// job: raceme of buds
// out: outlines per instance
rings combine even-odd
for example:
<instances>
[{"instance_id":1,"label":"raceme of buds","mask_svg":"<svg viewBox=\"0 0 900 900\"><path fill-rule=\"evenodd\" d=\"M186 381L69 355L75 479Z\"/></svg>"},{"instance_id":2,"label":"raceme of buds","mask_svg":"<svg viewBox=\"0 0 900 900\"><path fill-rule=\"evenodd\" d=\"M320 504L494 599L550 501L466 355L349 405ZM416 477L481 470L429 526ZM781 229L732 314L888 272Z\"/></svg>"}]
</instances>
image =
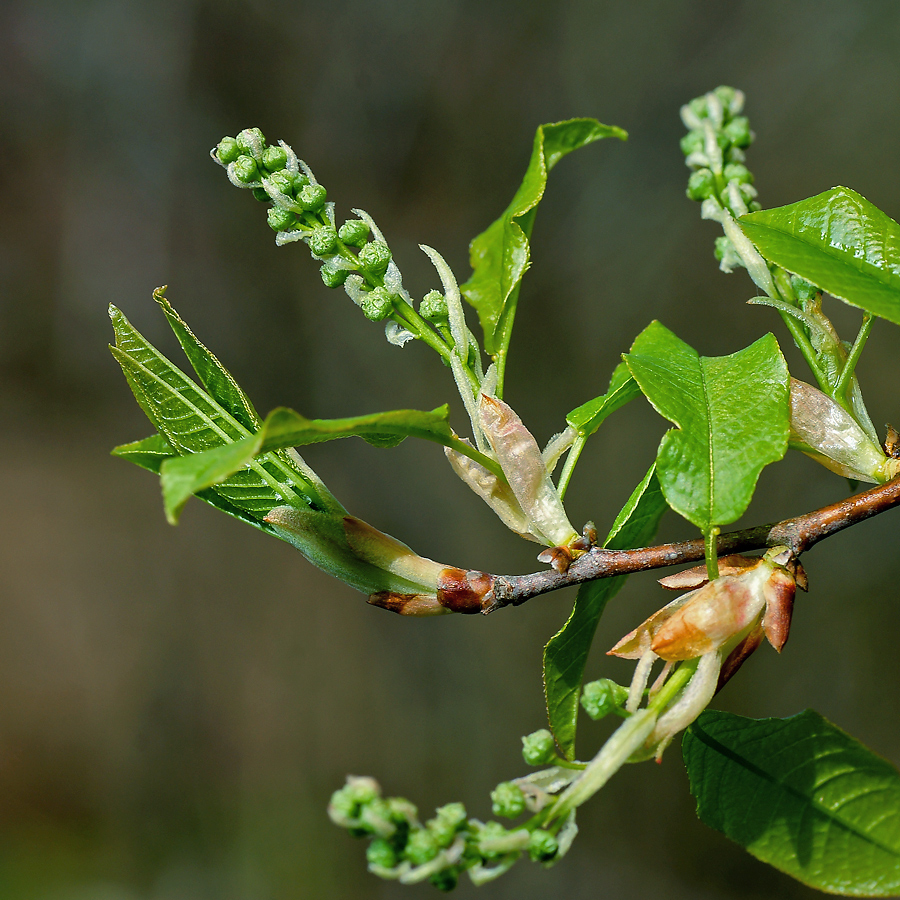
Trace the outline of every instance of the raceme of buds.
<instances>
[{"instance_id":1,"label":"raceme of buds","mask_svg":"<svg viewBox=\"0 0 900 900\"><path fill-rule=\"evenodd\" d=\"M790 395L791 411L789 443L792 448L798 449L836 473L858 481L883 483L900 474L900 460L888 457L846 410L817 388L792 378Z\"/></svg>"},{"instance_id":2,"label":"raceme of buds","mask_svg":"<svg viewBox=\"0 0 900 900\"><path fill-rule=\"evenodd\" d=\"M369 603L403 615L426 616L452 612L479 613L492 585L491 577L483 573L447 566L417 555L408 546L362 521L339 510L324 511L282 506L272 510L264 519L280 537L299 549L308 560L329 574L369 595Z\"/></svg>"}]
</instances>

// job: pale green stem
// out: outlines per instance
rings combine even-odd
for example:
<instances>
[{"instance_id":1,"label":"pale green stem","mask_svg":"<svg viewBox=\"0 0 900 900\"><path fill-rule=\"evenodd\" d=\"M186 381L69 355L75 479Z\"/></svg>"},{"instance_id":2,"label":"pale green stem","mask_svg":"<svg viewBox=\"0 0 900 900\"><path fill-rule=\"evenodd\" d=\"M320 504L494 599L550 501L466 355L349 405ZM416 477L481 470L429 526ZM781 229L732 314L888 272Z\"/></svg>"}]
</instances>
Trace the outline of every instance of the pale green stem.
<instances>
[{"instance_id":1,"label":"pale green stem","mask_svg":"<svg viewBox=\"0 0 900 900\"><path fill-rule=\"evenodd\" d=\"M708 577L710 581L716 580L719 576L717 546L717 539L721 530L717 527L713 527L704 535L705 541L705 555Z\"/></svg>"},{"instance_id":2,"label":"pale green stem","mask_svg":"<svg viewBox=\"0 0 900 900\"><path fill-rule=\"evenodd\" d=\"M587 435L579 432L568 452L559 480L557 487L557 491L561 500L564 498L568 485L574 471L575 466L586 443Z\"/></svg>"},{"instance_id":3,"label":"pale green stem","mask_svg":"<svg viewBox=\"0 0 900 900\"><path fill-rule=\"evenodd\" d=\"M834 399L843 398L848 402L847 397L850 388L856 365L869 337L875 319L873 315L866 313L863 318L862 324L844 365L838 382L834 389Z\"/></svg>"}]
</instances>

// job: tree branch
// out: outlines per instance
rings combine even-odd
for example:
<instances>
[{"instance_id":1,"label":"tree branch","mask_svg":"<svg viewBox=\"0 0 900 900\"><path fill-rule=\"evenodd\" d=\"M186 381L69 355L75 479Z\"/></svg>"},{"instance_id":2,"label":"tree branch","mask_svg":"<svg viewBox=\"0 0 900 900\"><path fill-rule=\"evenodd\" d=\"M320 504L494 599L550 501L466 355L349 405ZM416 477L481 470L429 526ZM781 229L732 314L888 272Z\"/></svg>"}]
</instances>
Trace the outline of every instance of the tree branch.
<instances>
[{"instance_id":1,"label":"tree branch","mask_svg":"<svg viewBox=\"0 0 900 900\"><path fill-rule=\"evenodd\" d=\"M587 581L702 560L704 556L704 540L698 539L631 550L617 550L593 549L575 561L565 573L548 570L526 575L492 575L492 587L481 602L481 611L486 614L506 606L518 605L535 596ZM891 481L839 502L784 521L720 535L717 541L718 556L786 545L798 556L826 537L900 504L900 476Z\"/></svg>"}]
</instances>

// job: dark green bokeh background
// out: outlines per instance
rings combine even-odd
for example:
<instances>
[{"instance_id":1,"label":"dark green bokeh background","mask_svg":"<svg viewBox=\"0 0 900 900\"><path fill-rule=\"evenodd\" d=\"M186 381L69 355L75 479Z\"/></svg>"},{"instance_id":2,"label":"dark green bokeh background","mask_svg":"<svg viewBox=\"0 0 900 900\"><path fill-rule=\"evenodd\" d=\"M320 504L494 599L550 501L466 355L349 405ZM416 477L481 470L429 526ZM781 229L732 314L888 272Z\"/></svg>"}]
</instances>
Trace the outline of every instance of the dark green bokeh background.
<instances>
[{"instance_id":1,"label":"dark green bokeh background","mask_svg":"<svg viewBox=\"0 0 900 900\"><path fill-rule=\"evenodd\" d=\"M152 340L175 352L150 291L165 282L173 303L244 384L262 411L286 403L311 416L343 416L396 407L430 408L454 396L448 373L424 347L391 348L342 294L325 290L303 247L276 248L260 207L231 187L205 154L220 137L252 124L288 141L312 165L342 213L361 205L385 228L410 288L419 296L438 282L415 244L435 245L465 278L468 240L501 212L519 181L537 124L585 114L630 130L628 144L609 141L580 151L557 168L539 215L510 366L508 397L542 442L560 428L565 411L602 391L619 354L654 316L709 355L731 352L772 328L804 378L775 313L742 303L755 292L745 274L722 275L711 256L716 230L685 197L678 106L721 82L743 87L758 140L749 157L765 207L787 203L839 184L850 185L896 218L900 212L900 9L896 2L567 2L395 0L326 3L7 0L0 8L0 504L0 899L24 900L274 900L432 896L432 888L386 885L365 874L363 846L327 823L324 804L347 772L369 773L425 810L456 798L486 818L493 784L523 771L518 736L543 725L540 646L564 619L573 596L560 593L491 617L407 621L367 606L361 596L315 571L292 549L193 502L176 530L165 524L154 478L107 455L112 446L150 433L105 345L111 337L105 306L115 301ZM898 763L897 512L818 546L805 560L813 590L797 604L794 635L782 658L763 648L715 704L748 715L787 715L811 705ZM582 834L565 862L546 873L524 862L481 897L749 898L814 896L697 823L676 745L661 765L629 766L581 814ZM348 441L313 448L307 457L351 511L446 562L496 571L532 571L536 548L514 538L451 474L438 448L409 441L391 452ZM652 458L665 424L638 402L612 419L588 448L569 494L572 519L607 525ZM765 472L747 522L790 516L844 496L847 484L801 456ZM601 652L667 598L646 574L632 579L602 622L589 674L629 678L629 668ZM859 371L875 422L898 422L896 326L881 323ZM582 754L599 745L604 729L584 724ZM851 337L858 315L841 307L834 315ZM663 536L688 536L689 528L670 514Z\"/></svg>"}]
</instances>

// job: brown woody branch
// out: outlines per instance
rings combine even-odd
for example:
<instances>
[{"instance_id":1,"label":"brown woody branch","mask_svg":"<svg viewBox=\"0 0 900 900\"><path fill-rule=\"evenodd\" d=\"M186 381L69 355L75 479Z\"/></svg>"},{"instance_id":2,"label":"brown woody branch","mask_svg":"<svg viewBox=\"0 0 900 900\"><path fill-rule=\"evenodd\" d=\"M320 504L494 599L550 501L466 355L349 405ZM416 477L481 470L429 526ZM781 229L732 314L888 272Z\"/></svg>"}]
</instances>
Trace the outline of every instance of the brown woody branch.
<instances>
[{"instance_id":1,"label":"brown woody branch","mask_svg":"<svg viewBox=\"0 0 900 900\"><path fill-rule=\"evenodd\" d=\"M703 539L699 539L631 550L609 550L594 548L574 562L564 574L551 570L525 575L491 575L491 588L484 595L479 608L471 608L464 611L489 613L506 606L518 605L535 596L587 581L702 560L705 556ZM891 481L842 501L784 521L720 535L717 541L718 555L758 550L777 546L787 546L798 556L826 537L900 504L900 476Z\"/></svg>"}]
</instances>

